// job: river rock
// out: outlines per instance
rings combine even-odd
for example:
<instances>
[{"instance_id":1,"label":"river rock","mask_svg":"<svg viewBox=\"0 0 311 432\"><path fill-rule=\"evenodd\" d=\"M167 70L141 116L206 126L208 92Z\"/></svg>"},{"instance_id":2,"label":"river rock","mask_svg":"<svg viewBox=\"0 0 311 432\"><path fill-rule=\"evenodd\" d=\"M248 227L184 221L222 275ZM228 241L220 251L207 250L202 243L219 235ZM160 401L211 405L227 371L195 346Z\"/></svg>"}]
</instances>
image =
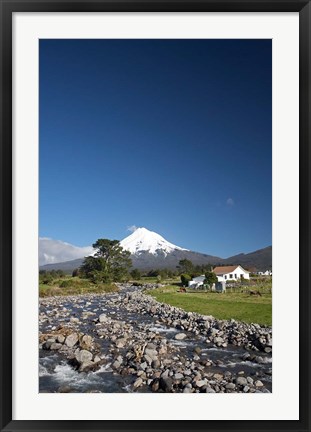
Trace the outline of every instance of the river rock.
<instances>
[{"instance_id":1,"label":"river rock","mask_svg":"<svg viewBox=\"0 0 311 432\"><path fill-rule=\"evenodd\" d=\"M45 350L46 349L50 349L51 345L55 343L55 339L54 338L51 338L47 339L44 345Z\"/></svg>"},{"instance_id":2,"label":"river rock","mask_svg":"<svg viewBox=\"0 0 311 432\"><path fill-rule=\"evenodd\" d=\"M215 377L213 378L219 381L221 381L223 379L223 375L218 373L215 373L213 377Z\"/></svg>"},{"instance_id":3,"label":"river rock","mask_svg":"<svg viewBox=\"0 0 311 432\"><path fill-rule=\"evenodd\" d=\"M215 390L212 388L208 386L207 386L205 390L206 393L215 393Z\"/></svg>"},{"instance_id":4,"label":"river rock","mask_svg":"<svg viewBox=\"0 0 311 432\"><path fill-rule=\"evenodd\" d=\"M117 348L123 348L126 344L126 339L124 338L121 338L117 339L115 343Z\"/></svg>"},{"instance_id":5,"label":"river rock","mask_svg":"<svg viewBox=\"0 0 311 432\"><path fill-rule=\"evenodd\" d=\"M153 392L157 392L159 389L159 379L154 379L151 384L151 389Z\"/></svg>"},{"instance_id":6,"label":"river rock","mask_svg":"<svg viewBox=\"0 0 311 432\"><path fill-rule=\"evenodd\" d=\"M139 376L139 379L138 377L134 383L134 388L136 388L140 387L143 383L142 377L141 379Z\"/></svg>"},{"instance_id":7,"label":"river rock","mask_svg":"<svg viewBox=\"0 0 311 432\"><path fill-rule=\"evenodd\" d=\"M185 333L184 333L178 333L175 335L175 339L178 340L183 340L188 337L187 336Z\"/></svg>"},{"instance_id":8,"label":"river rock","mask_svg":"<svg viewBox=\"0 0 311 432\"><path fill-rule=\"evenodd\" d=\"M153 361L153 359L157 359L158 354L156 350L154 349L152 349L146 348L144 352L146 356L149 356Z\"/></svg>"},{"instance_id":9,"label":"river rock","mask_svg":"<svg viewBox=\"0 0 311 432\"><path fill-rule=\"evenodd\" d=\"M93 370L97 368L97 365L92 361L85 361L80 365L79 370L81 372L88 372Z\"/></svg>"},{"instance_id":10,"label":"river rock","mask_svg":"<svg viewBox=\"0 0 311 432\"><path fill-rule=\"evenodd\" d=\"M50 349L53 350L60 350L58 349L62 348L63 345L61 343L57 343L55 342L51 344Z\"/></svg>"},{"instance_id":11,"label":"river rock","mask_svg":"<svg viewBox=\"0 0 311 432\"><path fill-rule=\"evenodd\" d=\"M83 349L90 350L92 347L93 343L93 339L92 337L88 335L84 335L81 340L80 345L81 348Z\"/></svg>"},{"instance_id":12,"label":"river rock","mask_svg":"<svg viewBox=\"0 0 311 432\"><path fill-rule=\"evenodd\" d=\"M73 333L71 334L66 337L65 344L70 348L71 348L78 342L79 338L77 333Z\"/></svg>"},{"instance_id":13,"label":"river rock","mask_svg":"<svg viewBox=\"0 0 311 432\"><path fill-rule=\"evenodd\" d=\"M121 366L120 362L116 360L112 365L113 368L115 369L119 369Z\"/></svg>"},{"instance_id":14,"label":"river rock","mask_svg":"<svg viewBox=\"0 0 311 432\"><path fill-rule=\"evenodd\" d=\"M199 386L199 388L204 386L206 383L206 381L204 380L197 380L199 381L195 381L197 382L195 383L198 388Z\"/></svg>"},{"instance_id":15,"label":"river rock","mask_svg":"<svg viewBox=\"0 0 311 432\"><path fill-rule=\"evenodd\" d=\"M236 379L236 383L237 385L246 386L248 383L247 379L244 377L240 376Z\"/></svg>"},{"instance_id":16,"label":"river rock","mask_svg":"<svg viewBox=\"0 0 311 432\"><path fill-rule=\"evenodd\" d=\"M258 381L255 381L255 386L258 387L263 387L264 385L260 380L256 380Z\"/></svg>"},{"instance_id":17,"label":"river rock","mask_svg":"<svg viewBox=\"0 0 311 432\"><path fill-rule=\"evenodd\" d=\"M165 392L171 392L173 384L173 380L169 377L165 377L161 376L159 384L161 389Z\"/></svg>"},{"instance_id":18,"label":"river rock","mask_svg":"<svg viewBox=\"0 0 311 432\"><path fill-rule=\"evenodd\" d=\"M192 393L193 389L190 387L185 386L183 390L183 393Z\"/></svg>"},{"instance_id":19,"label":"river rock","mask_svg":"<svg viewBox=\"0 0 311 432\"><path fill-rule=\"evenodd\" d=\"M57 337L57 342L63 344L65 340L65 336L61 334L60 333Z\"/></svg>"},{"instance_id":20,"label":"river rock","mask_svg":"<svg viewBox=\"0 0 311 432\"><path fill-rule=\"evenodd\" d=\"M75 356L76 360L80 363L83 363L91 361L93 357L92 353L86 350L80 350Z\"/></svg>"},{"instance_id":21,"label":"river rock","mask_svg":"<svg viewBox=\"0 0 311 432\"><path fill-rule=\"evenodd\" d=\"M100 323L104 323L108 321L109 320L106 314L104 314L104 313L100 315L98 319Z\"/></svg>"}]
</instances>

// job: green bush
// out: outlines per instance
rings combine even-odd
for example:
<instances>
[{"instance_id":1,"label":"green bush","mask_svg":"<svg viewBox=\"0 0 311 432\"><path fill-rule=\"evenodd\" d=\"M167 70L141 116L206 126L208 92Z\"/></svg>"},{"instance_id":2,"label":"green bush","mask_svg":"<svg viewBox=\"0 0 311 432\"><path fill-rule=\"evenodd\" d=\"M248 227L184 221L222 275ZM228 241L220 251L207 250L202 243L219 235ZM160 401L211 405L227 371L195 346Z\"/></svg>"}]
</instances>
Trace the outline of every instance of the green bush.
<instances>
[{"instance_id":1,"label":"green bush","mask_svg":"<svg viewBox=\"0 0 311 432\"><path fill-rule=\"evenodd\" d=\"M191 277L189 274L182 274L180 275L182 286L188 286L188 282L191 281L192 278Z\"/></svg>"}]
</instances>

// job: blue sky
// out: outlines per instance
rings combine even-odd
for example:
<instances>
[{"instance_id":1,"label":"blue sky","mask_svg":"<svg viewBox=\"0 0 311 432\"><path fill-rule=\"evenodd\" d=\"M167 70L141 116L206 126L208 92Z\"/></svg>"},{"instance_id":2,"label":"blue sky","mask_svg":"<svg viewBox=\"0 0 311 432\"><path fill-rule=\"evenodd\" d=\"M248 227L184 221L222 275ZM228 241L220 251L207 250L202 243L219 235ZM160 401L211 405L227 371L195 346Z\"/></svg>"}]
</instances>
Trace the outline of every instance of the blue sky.
<instances>
[{"instance_id":1,"label":"blue sky","mask_svg":"<svg viewBox=\"0 0 311 432\"><path fill-rule=\"evenodd\" d=\"M132 225L143 226L160 234L171 242L188 249L224 257L265 247L272 244L272 98L272 45L270 40L40 40L40 235L62 240L78 246L90 245L100 238L122 239L131 233L126 229Z\"/></svg>"}]
</instances>

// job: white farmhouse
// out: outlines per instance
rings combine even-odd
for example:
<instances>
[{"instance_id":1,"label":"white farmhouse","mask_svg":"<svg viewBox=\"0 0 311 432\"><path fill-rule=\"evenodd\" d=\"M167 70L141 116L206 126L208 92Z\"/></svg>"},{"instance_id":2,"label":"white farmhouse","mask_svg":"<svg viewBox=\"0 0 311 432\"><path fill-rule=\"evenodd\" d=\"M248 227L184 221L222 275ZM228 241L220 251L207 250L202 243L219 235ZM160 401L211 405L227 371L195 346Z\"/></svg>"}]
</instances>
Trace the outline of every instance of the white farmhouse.
<instances>
[{"instance_id":1,"label":"white farmhouse","mask_svg":"<svg viewBox=\"0 0 311 432\"><path fill-rule=\"evenodd\" d=\"M241 279L241 275L244 279L250 279L250 272L244 269L239 265L238 266L234 265L236 266L218 266L213 269L213 271L216 275L219 283L223 281L227 282L234 281Z\"/></svg>"},{"instance_id":2,"label":"white farmhouse","mask_svg":"<svg viewBox=\"0 0 311 432\"><path fill-rule=\"evenodd\" d=\"M201 276L196 277L192 279L192 280L188 282L188 287L197 288L203 285L205 279L205 275L201 275Z\"/></svg>"},{"instance_id":3,"label":"white farmhouse","mask_svg":"<svg viewBox=\"0 0 311 432\"><path fill-rule=\"evenodd\" d=\"M267 276L272 276L272 272L271 270L267 270L263 272L261 271L260 271L256 274L260 275Z\"/></svg>"}]
</instances>

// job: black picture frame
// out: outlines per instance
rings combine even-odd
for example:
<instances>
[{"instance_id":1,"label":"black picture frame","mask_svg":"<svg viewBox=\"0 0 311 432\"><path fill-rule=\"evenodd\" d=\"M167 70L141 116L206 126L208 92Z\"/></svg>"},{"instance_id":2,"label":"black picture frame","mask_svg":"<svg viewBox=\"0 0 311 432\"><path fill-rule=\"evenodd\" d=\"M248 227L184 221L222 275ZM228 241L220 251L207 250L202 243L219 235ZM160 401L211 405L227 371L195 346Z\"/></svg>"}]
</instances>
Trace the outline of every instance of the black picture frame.
<instances>
[{"instance_id":1,"label":"black picture frame","mask_svg":"<svg viewBox=\"0 0 311 432\"><path fill-rule=\"evenodd\" d=\"M299 0L195 0L191 1L173 0L168 1L158 0L147 1L117 0L112 1L44 0L35 1L23 0L18 1L0 0L1 24L1 148L1 184L0 265L1 291L0 289L1 327L0 338L1 342L0 373L1 403L1 431L130 431L134 430L169 431L203 430L214 431L301 431L310 431L310 273L311 269L310 256L310 178L311 174L310 155L311 75L311 1ZM16 12L108 12L122 12L299 12L299 93L300 99L299 140L300 221L300 263L299 271L300 275L299 314L300 325L299 338L300 349L299 402L299 420L295 421L280 420L276 421L261 420L214 421L100 421L95 420L75 421L22 421L12 420L12 233L12 74L12 14Z\"/></svg>"}]
</instances>

